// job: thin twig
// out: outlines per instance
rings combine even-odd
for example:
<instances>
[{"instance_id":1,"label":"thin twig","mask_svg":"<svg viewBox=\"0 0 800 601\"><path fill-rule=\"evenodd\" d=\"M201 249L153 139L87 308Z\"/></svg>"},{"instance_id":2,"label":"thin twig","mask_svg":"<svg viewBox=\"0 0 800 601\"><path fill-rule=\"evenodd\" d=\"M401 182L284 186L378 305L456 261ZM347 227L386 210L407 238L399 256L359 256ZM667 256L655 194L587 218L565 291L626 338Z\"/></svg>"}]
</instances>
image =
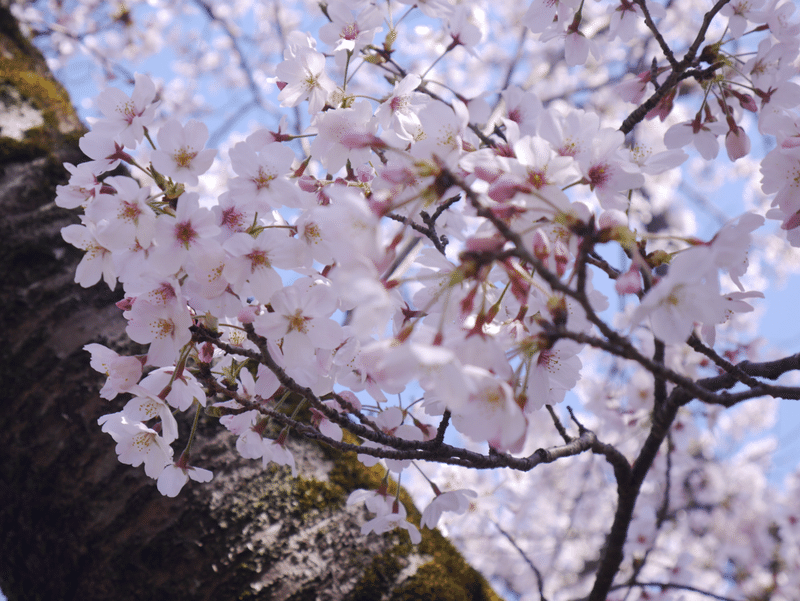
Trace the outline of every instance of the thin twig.
<instances>
[{"instance_id":1,"label":"thin twig","mask_svg":"<svg viewBox=\"0 0 800 601\"><path fill-rule=\"evenodd\" d=\"M663 590L668 589L684 590L701 594L720 601L738 601L734 598L720 595L692 586L673 583L655 582L633 582L620 585L611 586L610 590L618 590L624 588L637 587L641 588L648 587L658 587Z\"/></svg>"},{"instance_id":2,"label":"thin twig","mask_svg":"<svg viewBox=\"0 0 800 601\"><path fill-rule=\"evenodd\" d=\"M541 572L536 566L523 549L521 549L512 536L501 527L497 521L491 520L500 533L504 536L520 555L528 565L536 576L538 589L540 597L540 601L548 601L544 595L543 586L544 586L543 579Z\"/></svg>"}]
</instances>

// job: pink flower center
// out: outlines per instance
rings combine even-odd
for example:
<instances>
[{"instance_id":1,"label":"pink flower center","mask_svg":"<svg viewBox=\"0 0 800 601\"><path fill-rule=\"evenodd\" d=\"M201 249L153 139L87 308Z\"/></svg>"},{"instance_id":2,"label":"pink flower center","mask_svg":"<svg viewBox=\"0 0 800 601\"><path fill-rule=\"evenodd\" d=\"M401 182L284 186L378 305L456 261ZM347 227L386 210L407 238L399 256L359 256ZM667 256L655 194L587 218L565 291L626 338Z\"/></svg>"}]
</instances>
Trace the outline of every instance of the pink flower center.
<instances>
[{"instance_id":1,"label":"pink flower center","mask_svg":"<svg viewBox=\"0 0 800 601\"><path fill-rule=\"evenodd\" d=\"M354 22L344 26L340 35L341 38L348 40L355 40L358 36L360 32L358 26L358 24Z\"/></svg>"},{"instance_id":2,"label":"pink flower center","mask_svg":"<svg viewBox=\"0 0 800 601\"><path fill-rule=\"evenodd\" d=\"M540 352L537 362L538 366L542 367L552 373L556 368L559 362L557 354L550 349Z\"/></svg>"},{"instance_id":3,"label":"pink flower center","mask_svg":"<svg viewBox=\"0 0 800 601\"><path fill-rule=\"evenodd\" d=\"M125 221L136 222L142 211L139 206L135 203L123 201L118 215L119 219Z\"/></svg>"},{"instance_id":4,"label":"pink flower center","mask_svg":"<svg viewBox=\"0 0 800 601\"><path fill-rule=\"evenodd\" d=\"M174 329L174 325L171 321L166 319L160 318L155 322L154 327L155 333L154 339L163 339L171 336Z\"/></svg>"},{"instance_id":5,"label":"pink flower center","mask_svg":"<svg viewBox=\"0 0 800 601\"><path fill-rule=\"evenodd\" d=\"M608 164L604 163L594 165L588 172L589 182L592 187L602 187L607 183L610 178L611 172Z\"/></svg>"},{"instance_id":6,"label":"pink flower center","mask_svg":"<svg viewBox=\"0 0 800 601\"><path fill-rule=\"evenodd\" d=\"M318 224L314 223L308 223L304 229L303 233L303 237L307 242L317 244L322 240L322 235Z\"/></svg>"},{"instance_id":7,"label":"pink flower center","mask_svg":"<svg viewBox=\"0 0 800 601\"><path fill-rule=\"evenodd\" d=\"M304 334L308 333L308 323L311 318L303 315L301 309L297 309L293 315L287 316L289 323L289 331L297 331Z\"/></svg>"},{"instance_id":8,"label":"pink flower center","mask_svg":"<svg viewBox=\"0 0 800 601\"><path fill-rule=\"evenodd\" d=\"M188 147L184 147L177 151L173 155L173 159L177 165L182 168L188 168L191 164L192 160L197 156L198 152L192 152Z\"/></svg>"},{"instance_id":9,"label":"pink flower center","mask_svg":"<svg viewBox=\"0 0 800 601\"><path fill-rule=\"evenodd\" d=\"M244 214L235 207L230 207L222 210L221 221L221 226L231 230L237 230L243 227L244 223Z\"/></svg>"},{"instance_id":10,"label":"pink flower center","mask_svg":"<svg viewBox=\"0 0 800 601\"><path fill-rule=\"evenodd\" d=\"M162 305L166 305L169 301L177 297L175 290L169 283L165 283L151 293L158 298L158 300Z\"/></svg>"},{"instance_id":11,"label":"pink flower center","mask_svg":"<svg viewBox=\"0 0 800 601\"><path fill-rule=\"evenodd\" d=\"M258 191L262 190L264 188L268 188L270 182L276 177L273 175L265 173L263 167L259 167L258 176L252 179L255 184Z\"/></svg>"},{"instance_id":12,"label":"pink flower center","mask_svg":"<svg viewBox=\"0 0 800 601\"><path fill-rule=\"evenodd\" d=\"M198 236L192 225L191 221L186 221L176 224L174 231L176 239L184 246L188 249L190 245Z\"/></svg>"},{"instance_id":13,"label":"pink flower center","mask_svg":"<svg viewBox=\"0 0 800 601\"><path fill-rule=\"evenodd\" d=\"M124 119L130 124L137 115L134 109L134 105L132 101L128 101L117 106L117 112L121 114Z\"/></svg>"},{"instance_id":14,"label":"pink flower center","mask_svg":"<svg viewBox=\"0 0 800 601\"><path fill-rule=\"evenodd\" d=\"M573 157L577 155L578 151L578 146L574 141L566 139L564 143L558 151L559 156L566 156Z\"/></svg>"},{"instance_id":15,"label":"pink flower center","mask_svg":"<svg viewBox=\"0 0 800 601\"><path fill-rule=\"evenodd\" d=\"M391 99L390 103L390 107L393 112L403 111L408 105L408 101L407 96L396 96Z\"/></svg>"},{"instance_id":16,"label":"pink flower center","mask_svg":"<svg viewBox=\"0 0 800 601\"><path fill-rule=\"evenodd\" d=\"M538 190L545 186L549 183L546 174L546 170L529 170L528 175L528 181L534 188Z\"/></svg>"},{"instance_id":17,"label":"pink flower center","mask_svg":"<svg viewBox=\"0 0 800 601\"><path fill-rule=\"evenodd\" d=\"M267 254L264 250L255 250L247 255L246 256L251 262L251 269L254 270L258 268L267 268L271 267L271 263Z\"/></svg>"}]
</instances>

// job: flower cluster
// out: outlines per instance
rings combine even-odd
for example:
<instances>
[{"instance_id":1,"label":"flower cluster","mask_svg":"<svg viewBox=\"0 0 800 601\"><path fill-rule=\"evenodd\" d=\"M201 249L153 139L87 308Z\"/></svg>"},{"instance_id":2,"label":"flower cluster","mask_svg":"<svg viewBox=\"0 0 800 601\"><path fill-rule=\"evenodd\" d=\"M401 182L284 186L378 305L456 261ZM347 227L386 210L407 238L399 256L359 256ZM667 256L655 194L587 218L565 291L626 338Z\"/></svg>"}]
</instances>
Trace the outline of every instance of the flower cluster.
<instances>
[{"instance_id":1,"label":"flower cluster","mask_svg":"<svg viewBox=\"0 0 800 601\"><path fill-rule=\"evenodd\" d=\"M706 241L668 230L658 237L641 218L651 186L682 169L689 144L707 161L717 157L721 135L732 162L751 153L743 114L755 113L760 133L777 136L778 144L761 163L764 193L776 195L767 218L780 219L791 244L800 247L800 116L800 87L788 80L797 74L797 32L768 10L728 9L731 37L680 63L673 57L617 87L625 101L655 100L648 110L614 126L598 113L548 101L515 85L502 90L494 111L480 98L434 94L427 72L407 73L391 59L395 28L378 47L376 37L392 16L377 4L331 2L325 9L330 21L317 32L326 56L311 35L292 32L275 73L282 107L306 107L311 122L298 136L258 129L228 150L231 175L215 198L202 196L196 189L218 156L205 146L210 132L200 121L168 120L155 132L156 86L146 75L137 75L132 96L110 88L97 97L101 117L80 143L90 162L68 167L71 181L58 190L58 206L83 209L82 223L63 229L65 240L86 251L75 278L82 286L122 284L121 308L131 340L150 346L145 357L120 357L99 344L88 345L94 368L108 376L102 398L132 395L122 410L99 419L116 443L120 462L143 466L163 494L175 496L188 480L208 481L212 474L189 463L196 428L182 439L174 413L190 410L215 418L234 435L240 456L298 469L287 442L291 436L312 435L339 449L354 450L368 467L380 463L398 480L416 459L476 467L511 467L522 471L591 449L631 468L579 427L579 439L562 434L565 444L554 452L536 448L544 426L564 430L553 408L581 385L586 358L594 348L637 364L661 383L653 395L679 388L712 405L730 402L691 381L703 366L679 364L687 341L757 395L763 389L713 351L719 330L753 308L747 301L764 295L744 286L753 234L765 217L750 211L728 222ZM569 67L599 55L579 1L534 1L521 20L542 41L559 38ZM443 55L460 46L472 51L482 37L472 8L430 1L417 6L447 32ZM355 491L347 503L364 502L374 516L363 532L405 529L415 544L422 536L384 484L378 491ZM653 150L625 138L644 118L666 120L674 109L679 82L694 80L698 93L695 118L664 126ZM621 2L610 11L609 37L630 40L660 13L653 3ZM443 512L465 513L476 495L471 489L442 492L432 483L436 497L423 513L422 527L435 527ZM742 35L749 22L768 34L747 63L725 53L725 45ZM354 70L382 67L389 83L380 94L354 94ZM606 290L638 299L612 328ZM618 426L632 418L608 399L596 412ZM597 250L608 243L620 248L629 264L615 268ZM444 440L453 429L465 443L462 449ZM419 401L394 403L393 395L419 395ZM135 176L108 174L123 162ZM313 137L301 157L298 137ZM187 443L176 461L171 445Z\"/></svg>"}]
</instances>

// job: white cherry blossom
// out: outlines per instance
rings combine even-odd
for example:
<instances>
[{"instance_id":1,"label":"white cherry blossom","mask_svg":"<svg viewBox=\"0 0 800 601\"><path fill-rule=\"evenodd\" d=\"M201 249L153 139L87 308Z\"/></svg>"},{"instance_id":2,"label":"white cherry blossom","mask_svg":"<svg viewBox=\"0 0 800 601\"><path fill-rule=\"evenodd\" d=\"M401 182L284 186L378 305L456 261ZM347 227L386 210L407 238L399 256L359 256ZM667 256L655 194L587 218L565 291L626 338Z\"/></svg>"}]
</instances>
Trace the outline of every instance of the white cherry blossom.
<instances>
[{"instance_id":1,"label":"white cherry blossom","mask_svg":"<svg viewBox=\"0 0 800 601\"><path fill-rule=\"evenodd\" d=\"M121 412L102 416L98 421L103 431L109 433L117 444L116 449L120 462L136 467L144 463L145 473L152 478L157 478L172 458L172 449L164 439L154 430L137 421L129 421Z\"/></svg>"},{"instance_id":2,"label":"white cherry blossom","mask_svg":"<svg viewBox=\"0 0 800 601\"><path fill-rule=\"evenodd\" d=\"M176 182L192 185L197 185L199 176L206 172L210 167L216 154L216 150L210 149L203 149L208 138L208 127L203 123L195 120L189 121L184 127L176 120L169 120L158 132L158 140L159 148L152 153L151 160L154 168L163 175L172 179Z\"/></svg>"},{"instance_id":3,"label":"white cherry blossom","mask_svg":"<svg viewBox=\"0 0 800 601\"><path fill-rule=\"evenodd\" d=\"M135 76L135 87L130 97L117 88L108 87L99 95L96 102L104 117L94 125L94 130L110 137L117 137L127 148L133 148L144 139L144 128L150 125L153 121L158 102L154 102L156 91L153 81L146 75L138 73Z\"/></svg>"},{"instance_id":4,"label":"white cherry blossom","mask_svg":"<svg viewBox=\"0 0 800 601\"><path fill-rule=\"evenodd\" d=\"M276 66L277 77L285 83L278 97L282 105L290 107L297 106L304 100L309 100L308 114L316 114L322 109L331 93L336 89L336 85L333 81L325 72L325 60L322 54L309 48L301 50L296 57L288 59Z\"/></svg>"}]
</instances>

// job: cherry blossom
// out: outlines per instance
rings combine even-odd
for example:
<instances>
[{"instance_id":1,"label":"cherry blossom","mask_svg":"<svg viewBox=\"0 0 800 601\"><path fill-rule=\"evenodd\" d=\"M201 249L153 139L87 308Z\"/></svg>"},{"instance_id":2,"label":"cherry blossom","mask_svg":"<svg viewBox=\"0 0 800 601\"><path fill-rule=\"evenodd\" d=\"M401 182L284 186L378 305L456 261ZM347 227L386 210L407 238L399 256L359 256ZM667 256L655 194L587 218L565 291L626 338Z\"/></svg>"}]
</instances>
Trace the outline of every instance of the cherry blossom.
<instances>
[{"instance_id":1,"label":"cherry blossom","mask_svg":"<svg viewBox=\"0 0 800 601\"><path fill-rule=\"evenodd\" d=\"M457 158L462 152L462 131L466 125L468 116L463 105L456 104L456 111L440 102L430 102L424 106L419 116L421 124L420 128L414 135L415 142L412 146L411 152L416 157L426 159L433 156L445 161Z\"/></svg>"},{"instance_id":2,"label":"cherry blossom","mask_svg":"<svg viewBox=\"0 0 800 601\"><path fill-rule=\"evenodd\" d=\"M285 439L286 434L281 434L276 440L266 442L265 449L262 458L262 463L265 468L270 462L289 467L291 471L292 477L296 477L298 473L293 455L290 450L286 448Z\"/></svg>"},{"instance_id":3,"label":"cherry blossom","mask_svg":"<svg viewBox=\"0 0 800 601\"><path fill-rule=\"evenodd\" d=\"M161 366L167 366L173 364L181 348L190 341L191 335L188 329L191 324L191 318L186 307L181 307L176 301L165 306L159 306L143 299L136 299L126 317L129 321L126 331L132 340L144 344L150 344L147 359L148 365Z\"/></svg>"},{"instance_id":4,"label":"cherry blossom","mask_svg":"<svg viewBox=\"0 0 800 601\"><path fill-rule=\"evenodd\" d=\"M160 398L137 389L138 394L128 401L122 411L122 416L131 422L146 422L152 419L159 419L160 434L165 443L169 444L178 437L178 427L177 422L169 406Z\"/></svg>"},{"instance_id":5,"label":"cherry blossom","mask_svg":"<svg viewBox=\"0 0 800 601\"><path fill-rule=\"evenodd\" d=\"M737 38L741 37L749 21L755 22L755 17L753 16L763 4L763 0L737 0L722 7L720 14L729 17L728 26L731 32L732 37Z\"/></svg>"},{"instance_id":6,"label":"cherry blossom","mask_svg":"<svg viewBox=\"0 0 800 601\"><path fill-rule=\"evenodd\" d=\"M698 115L693 122L682 123L672 126L666 133L664 137L665 146L669 149L680 148L691 143L706 160L714 159L719 151L719 144L716 137L726 132L724 124L716 121L701 123Z\"/></svg>"},{"instance_id":7,"label":"cherry blossom","mask_svg":"<svg viewBox=\"0 0 800 601\"><path fill-rule=\"evenodd\" d=\"M388 98L383 102L375 113L376 118L385 131L390 129L402 140L409 141L413 140L415 132L419 131L422 127L418 115L419 111L423 107L427 100L423 94L415 91L421 82L421 78L414 74L409 74L395 84L394 88Z\"/></svg>"},{"instance_id":8,"label":"cherry blossom","mask_svg":"<svg viewBox=\"0 0 800 601\"><path fill-rule=\"evenodd\" d=\"M316 114L322 109L331 93L336 89L336 85L325 72L325 60L322 54L311 49L304 49L294 58L288 59L277 66L276 71L278 76L285 84L278 97L283 106L297 106L304 100L309 100L308 114Z\"/></svg>"},{"instance_id":9,"label":"cherry blossom","mask_svg":"<svg viewBox=\"0 0 800 601\"><path fill-rule=\"evenodd\" d=\"M89 165L90 169L96 174L102 173L113 170L119 165L121 161L130 162L131 158L121 145L112 139L98 132L90 131L79 140L80 149L89 157L94 159Z\"/></svg>"},{"instance_id":10,"label":"cherry blossom","mask_svg":"<svg viewBox=\"0 0 800 601\"><path fill-rule=\"evenodd\" d=\"M102 416L98 421L103 431L109 433L117 444L116 449L120 462L136 467L144 463L145 473L152 478L157 478L172 458L172 450L164 439L154 430L137 421L129 421L121 412Z\"/></svg>"},{"instance_id":11,"label":"cherry blossom","mask_svg":"<svg viewBox=\"0 0 800 601\"><path fill-rule=\"evenodd\" d=\"M478 497L477 492L467 489L460 490L447 491L443 493L438 493L428 506L423 510L420 525L427 528L435 528L443 512L447 511L462 514L469 508L471 502L469 499Z\"/></svg>"},{"instance_id":12,"label":"cherry blossom","mask_svg":"<svg viewBox=\"0 0 800 601\"><path fill-rule=\"evenodd\" d=\"M523 23L534 33L540 33L552 25L556 18L559 23L569 22L573 10L577 8L580 3L573 0L533 0L523 18Z\"/></svg>"},{"instance_id":13,"label":"cherry blossom","mask_svg":"<svg viewBox=\"0 0 800 601\"><path fill-rule=\"evenodd\" d=\"M525 411L529 413L541 408L547 404L555 404L563 401L567 391L572 390L580 379L580 372L582 364L577 354L580 349L573 344L558 343L555 347L538 351L532 356L528 364L527 382Z\"/></svg>"},{"instance_id":14,"label":"cherry blossom","mask_svg":"<svg viewBox=\"0 0 800 601\"><path fill-rule=\"evenodd\" d=\"M296 283L275 293L270 300L274 312L260 315L255 320L256 331L271 339L282 339L283 355L288 364L299 365L311 361L316 348L333 349L342 341L341 327L329 317L336 308L336 300L329 286L321 284L304 288Z\"/></svg>"},{"instance_id":15,"label":"cherry blossom","mask_svg":"<svg viewBox=\"0 0 800 601\"><path fill-rule=\"evenodd\" d=\"M172 179L176 182L194 185L198 184L198 176L206 172L210 167L216 154L216 150L203 148L208 138L208 128L204 123L193 120L183 126L176 120L171 120L160 129L158 135L159 149L152 153L151 160L154 168L163 175Z\"/></svg>"},{"instance_id":16,"label":"cherry blossom","mask_svg":"<svg viewBox=\"0 0 800 601\"><path fill-rule=\"evenodd\" d=\"M638 325L645 317L649 317L653 333L659 339L670 344L676 344L685 341L692 331L695 322L712 325L724 320L726 310L724 300L720 295L718 277L712 264L713 256L709 250L699 247L685 251L672 260L668 275L658 282L646 295L631 317L632 325Z\"/></svg>"},{"instance_id":17,"label":"cherry blossom","mask_svg":"<svg viewBox=\"0 0 800 601\"><path fill-rule=\"evenodd\" d=\"M179 205L174 217L170 215L163 215L156 221L154 240L156 247L153 254L153 267L164 275L171 275L178 271L188 259L192 251L202 249L207 251L219 244L213 239L219 231L213 213L206 208L199 205L199 196L195 193L186 193Z\"/></svg>"},{"instance_id":18,"label":"cherry blossom","mask_svg":"<svg viewBox=\"0 0 800 601\"><path fill-rule=\"evenodd\" d=\"M317 131L317 135L311 147L312 156L317 156L329 173L337 173L348 161L354 166L367 162L371 156L370 143L377 131L377 122L373 116L371 106L365 101L359 101L350 108L339 108L319 114L313 122L313 126ZM359 138L363 139L366 143L360 143Z\"/></svg>"},{"instance_id":19,"label":"cherry blossom","mask_svg":"<svg viewBox=\"0 0 800 601\"><path fill-rule=\"evenodd\" d=\"M176 463L177 464L167 465L157 479L157 487L160 493L169 497L176 497L189 479L199 482L209 482L213 476L212 472L203 468L191 466L184 467Z\"/></svg>"},{"instance_id":20,"label":"cherry blossom","mask_svg":"<svg viewBox=\"0 0 800 601\"><path fill-rule=\"evenodd\" d=\"M101 182L97 179L97 174L91 163L82 163L77 166L65 162L64 167L70 172L71 176L67 185L61 185L57 186L57 194L55 202L58 206L68 209L73 209L84 206L100 192L102 186Z\"/></svg>"},{"instance_id":21,"label":"cherry blossom","mask_svg":"<svg viewBox=\"0 0 800 601\"><path fill-rule=\"evenodd\" d=\"M640 187L644 182L642 175L634 171L630 165L620 155L620 147L624 138L621 132L604 131L599 133L602 137L587 155L580 158L578 162L585 180L596 193L603 208L610 209L624 209L627 203L623 193L631 189Z\"/></svg>"},{"instance_id":22,"label":"cherry blossom","mask_svg":"<svg viewBox=\"0 0 800 601\"><path fill-rule=\"evenodd\" d=\"M241 142L230 151L231 165L239 177L230 180L231 195L235 197L237 203L255 202L263 214L272 206L293 206L292 197L296 195L296 190L284 175L289 171L295 154L288 148L278 143L273 143L262 146L258 152L248 142Z\"/></svg>"},{"instance_id":23,"label":"cherry blossom","mask_svg":"<svg viewBox=\"0 0 800 601\"><path fill-rule=\"evenodd\" d=\"M456 7L453 14L448 20L447 24L449 34L453 41L450 45L463 46L471 55L478 57L474 50L474 46L480 42L482 35L480 30L470 19L473 8L462 5Z\"/></svg>"},{"instance_id":24,"label":"cherry blossom","mask_svg":"<svg viewBox=\"0 0 800 601\"><path fill-rule=\"evenodd\" d=\"M239 289L244 282L248 282L253 293L262 302L266 303L282 286L282 280L276 269L291 267L293 258L297 255L299 243L288 236L283 231L275 229L265 229L256 238L246 233L236 233L222 245L231 258L227 260L222 270L225 278Z\"/></svg>"},{"instance_id":25,"label":"cherry blossom","mask_svg":"<svg viewBox=\"0 0 800 601\"><path fill-rule=\"evenodd\" d=\"M418 526L444 526L487 573L524 598L585 598L598 561L612 576L595 598L640 599L653 592L635 582L689 583L711 595L761 597L796 591L792 494L773 502L763 476L769 445L743 447L735 457L726 443L766 428L767 400L751 397L797 396L791 383L770 384L776 363L761 363L755 338L767 273L792 274L789 246L800 246L800 95L795 82L798 26L790 1L730 2L705 20L684 6L634 2L584 3L574 0L535 0L528 6L408 2L404 5L355 1L300 7L328 17L321 27L309 13L299 29L268 40L253 30L252 59L198 51L199 61L179 59L184 75L214 75L253 102L241 109L254 124L218 134L227 164L213 165L206 124L186 120L201 114L197 91L183 82L165 84L157 107L153 80L138 74L132 94L106 89L95 102L103 115L79 144L90 160L70 170L70 183L58 189L57 205L82 210L81 224L64 228L63 238L85 252L75 281L124 286L120 307L130 339L149 346L146 357L122 357L100 345L87 345L93 367L107 376L101 397L132 393L124 409L98 422L115 440L120 461L144 467L163 495L176 496L189 479L205 483L212 473L190 464L188 450L175 462L170 443L185 439L172 412L201 406L197 419L217 419L235 438L239 455L298 474L294 442L305 435L347 452L360 444L357 460L386 476L376 490L352 492L346 504L365 503L372 516L361 528L364 534L406 529L413 544L422 538L388 479L415 488L412 459L436 494ZM744 193L717 198L724 182L745 177ZM123 162L137 170L134 177L103 175ZM759 230L766 218L780 221L779 236ZM715 161L722 135L730 161ZM309 116L276 107L295 108L307 99ZM754 194L753 176L760 169L762 195ZM284 413L286 399L299 404L296 414ZM154 149L138 148L146 130ZM491 514L472 506L479 494ZM733 544L737 537L755 541L748 548ZM618 304L599 293L615 289ZM613 552L597 554L605 540Z\"/></svg>"},{"instance_id":26,"label":"cherry blossom","mask_svg":"<svg viewBox=\"0 0 800 601\"><path fill-rule=\"evenodd\" d=\"M60 231L64 240L82 250L86 253L77 267L75 281L85 288L95 284L102 278L112 291L116 284L116 273L110 249L103 246L97 239L96 227L90 221L89 225L81 225L75 224L67 226Z\"/></svg>"},{"instance_id":27,"label":"cherry blossom","mask_svg":"<svg viewBox=\"0 0 800 601\"><path fill-rule=\"evenodd\" d=\"M517 447L526 434L525 421L521 410L515 401L512 389L507 383L495 380L487 370L473 366L466 366L463 372L474 388L465 404L452 404L453 422L458 430L476 441L489 441L490 445L500 451L505 451Z\"/></svg>"},{"instance_id":28,"label":"cherry blossom","mask_svg":"<svg viewBox=\"0 0 800 601\"><path fill-rule=\"evenodd\" d=\"M362 536L374 531L377 534L383 534L397 528L405 529L408 533L412 544L420 544L422 537L417 528L406 520L406 513L402 505L400 505L401 511L390 513L374 518L363 525L361 529Z\"/></svg>"},{"instance_id":29,"label":"cherry blossom","mask_svg":"<svg viewBox=\"0 0 800 601\"><path fill-rule=\"evenodd\" d=\"M503 91L502 96L505 102L508 119L514 122L518 125L520 134L525 135L531 135L535 133L536 125L539 116L543 110L542 102L533 92L527 91L523 91L520 87L512 86Z\"/></svg>"},{"instance_id":30,"label":"cherry blossom","mask_svg":"<svg viewBox=\"0 0 800 601\"><path fill-rule=\"evenodd\" d=\"M375 34L381 30L382 14L374 5L369 5L355 17L344 3L338 2L331 2L327 8L327 13L333 21L319 29L319 36L322 41L334 47L334 52L345 50L351 53L357 53L365 46L371 43Z\"/></svg>"},{"instance_id":31,"label":"cherry blossom","mask_svg":"<svg viewBox=\"0 0 800 601\"><path fill-rule=\"evenodd\" d=\"M118 176L105 178L104 185L114 187L115 194L98 194L86 210L86 216L98 226L97 235L105 247L114 250L128 249L137 245L146 248L150 246L155 233L156 215L148 203L150 199L150 190L146 187L142 188L133 178Z\"/></svg>"},{"instance_id":32,"label":"cherry blossom","mask_svg":"<svg viewBox=\"0 0 800 601\"><path fill-rule=\"evenodd\" d=\"M184 412L196 403L205 406L206 400L203 388L191 373L176 374L172 368L161 368L150 372L140 383L140 387L161 398L172 407Z\"/></svg>"},{"instance_id":33,"label":"cherry blossom","mask_svg":"<svg viewBox=\"0 0 800 601\"><path fill-rule=\"evenodd\" d=\"M118 137L125 147L134 148L141 142L144 136L144 128L152 123L158 103L153 102L156 95L156 89L152 80L146 75L138 73L135 76L135 85L132 95L129 97L117 88L108 87L99 95L96 102L104 117L93 126L94 130L110 137Z\"/></svg>"},{"instance_id":34,"label":"cherry blossom","mask_svg":"<svg viewBox=\"0 0 800 601\"><path fill-rule=\"evenodd\" d=\"M90 365L97 371L106 375L107 379L100 393L101 398L111 400L121 393L128 392L137 384L142 374L142 362L135 357L121 356L114 351L100 344L92 343L84 345L83 349L91 353L91 360Z\"/></svg>"}]
</instances>

